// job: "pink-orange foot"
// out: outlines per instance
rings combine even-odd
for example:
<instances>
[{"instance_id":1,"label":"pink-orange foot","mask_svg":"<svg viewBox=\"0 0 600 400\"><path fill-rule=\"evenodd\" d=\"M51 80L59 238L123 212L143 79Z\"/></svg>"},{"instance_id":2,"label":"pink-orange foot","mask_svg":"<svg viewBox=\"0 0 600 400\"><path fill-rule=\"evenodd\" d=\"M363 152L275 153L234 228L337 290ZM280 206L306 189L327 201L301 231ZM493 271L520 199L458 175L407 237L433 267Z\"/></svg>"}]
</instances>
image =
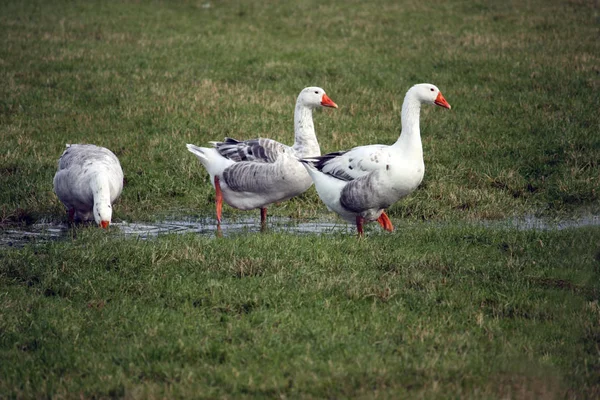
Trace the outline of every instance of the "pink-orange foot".
<instances>
[{"instance_id":1,"label":"pink-orange foot","mask_svg":"<svg viewBox=\"0 0 600 400\"><path fill-rule=\"evenodd\" d=\"M378 223L387 231L391 232L395 229L394 228L391 221L385 212L383 212L377 220Z\"/></svg>"}]
</instances>

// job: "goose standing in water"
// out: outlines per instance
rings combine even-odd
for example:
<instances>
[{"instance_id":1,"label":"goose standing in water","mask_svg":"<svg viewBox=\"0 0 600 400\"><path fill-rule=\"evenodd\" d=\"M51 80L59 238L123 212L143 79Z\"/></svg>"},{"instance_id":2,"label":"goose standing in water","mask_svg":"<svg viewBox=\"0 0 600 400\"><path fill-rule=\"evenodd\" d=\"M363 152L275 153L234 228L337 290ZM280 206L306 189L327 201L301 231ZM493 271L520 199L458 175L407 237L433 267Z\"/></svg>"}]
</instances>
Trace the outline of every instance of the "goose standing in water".
<instances>
[{"instance_id":1,"label":"goose standing in water","mask_svg":"<svg viewBox=\"0 0 600 400\"><path fill-rule=\"evenodd\" d=\"M118 159L111 151L103 147L89 144L67 144L67 148L60 157L57 171L53 179L54 191L67 210L71 223L75 220L84 221L93 220L103 228L108 228L112 218L112 205L120 195L123 187L123 172Z\"/></svg>"},{"instance_id":2,"label":"goose standing in water","mask_svg":"<svg viewBox=\"0 0 600 400\"><path fill-rule=\"evenodd\" d=\"M384 210L400 199L414 191L422 181L424 174L424 164L419 122L421 104L431 104L450 109L451 107L437 87L431 84L423 83L414 86L408 90L404 99L401 116L402 130L396 142L392 146L378 144L356 147L348 151L342 151L315 157L305 157L302 161L313 180L319 196L329 209L348 221L356 224L359 237L363 235L363 223L377 220L387 230L392 232L393 226Z\"/></svg>"},{"instance_id":3,"label":"goose standing in water","mask_svg":"<svg viewBox=\"0 0 600 400\"><path fill-rule=\"evenodd\" d=\"M210 142L214 147L208 148L187 144L187 149L196 156L206 169L216 192L216 215L219 226L222 219L222 207L223 201L236 209L247 210L261 208L261 227L266 228L267 206L273 203L287 200L304 192L312 185L312 179L299 161L300 158L319 156L321 152L315 133L313 118L313 110L319 107L328 107L337 108L336 104L330 99L321 87L307 87L300 92L295 106L294 119L295 142L291 147L270 139L260 138L243 141L227 138L222 142Z\"/></svg>"}]
</instances>

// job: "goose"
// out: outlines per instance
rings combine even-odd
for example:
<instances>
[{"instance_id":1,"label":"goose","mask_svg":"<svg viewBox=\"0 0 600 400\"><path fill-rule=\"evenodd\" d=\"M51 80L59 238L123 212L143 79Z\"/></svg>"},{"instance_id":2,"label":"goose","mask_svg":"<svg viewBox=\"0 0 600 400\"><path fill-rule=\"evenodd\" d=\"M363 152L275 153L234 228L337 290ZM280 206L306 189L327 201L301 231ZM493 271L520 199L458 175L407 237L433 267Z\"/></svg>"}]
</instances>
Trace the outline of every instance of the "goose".
<instances>
[{"instance_id":1,"label":"goose","mask_svg":"<svg viewBox=\"0 0 600 400\"><path fill-rule=\"evenodd\" d=\"M357 147L347 151L341 151L315 157L305 157L301 161L312 178L319 196L329 210L338 214L345 220L356 224L358 236L364 236L363 223L377 220L387 231L393 231L393 225L384 210L397 201L414 191L422 181L424 174L424 165L419 123L421 104L431 104L450 109L451 107L437 87L431 84L425 83L415 85L408 90L403 101L401 116L402 131L399 137L393 145L376 144Z\"/></svg>"},{"instance_id":2,"label":"goose","mask_svg":"<svg viewBox=\"0 0 600 400\"><path fill-rule=\"evenodd\" d=\"M66 149L61 156L58 163L58 170L53 178L54 191L67 210L70 222L76 220L83 221L94 220L101 227L106 229L111 222L112 214L112 205L122 192L124 175L118 159L115 154L106 148L90 144L67 144Z\"/></svg>"},{"instance_id":3,"label":"goose","mask_svg":"<svg viewBox=\"0 0 600 400\"><path fill-rule=\"evenodd\" d=\"M338 108L321 87L307 87L302 90L297 98L294 114L295 143L291 147L271 139L261 138L239 141L228 137L222 142L210 142L213 147L209 148L186 144L187 149L196 156L210 175L210 180L215 190L216 216L219 228L222 218L222 202L241 210L260 209L261 221L261 228L266 228L267 208L270 204L287 200L304 192L312 185L312 180L298 159L321 155L319 144L316 137L313 120L313 110L320 107Z\"/></svg>"}]
</instances>

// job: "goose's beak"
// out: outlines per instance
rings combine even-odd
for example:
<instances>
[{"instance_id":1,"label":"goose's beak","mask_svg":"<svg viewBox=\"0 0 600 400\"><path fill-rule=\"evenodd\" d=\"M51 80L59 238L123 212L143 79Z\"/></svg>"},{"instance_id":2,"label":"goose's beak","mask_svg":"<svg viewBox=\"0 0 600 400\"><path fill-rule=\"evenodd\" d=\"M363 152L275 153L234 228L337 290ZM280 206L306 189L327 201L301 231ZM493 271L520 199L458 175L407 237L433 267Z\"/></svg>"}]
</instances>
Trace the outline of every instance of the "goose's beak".
<instances>
[{"instance_id":1,"label":"goose's beak","mask_svg":"<svg viewBox=\"0 0 600 400\"><path fill-rule=\"evenodd\" d=\"M109 225L109 221L102 220L100 224L101 228L108 229Z\"/></svg>"},{"instance_id":2,"label":"goose's beak","mask_svg":"<svg viewBox=\"0 0 600 400\"><path fill-rule=\"evenodd\" d=\"M444 97L441 92L438 92L438 94L435 101L434 100L434 104L448 109L451 109L451 107Z\"/></svg>"},{"instance_id":3,"label":"goose's beak","mask_svg":"<svg viewBox=\"0 0 600 400\"><path fill-rule=\"evenodd\" d=\"M337 104L330 99L326 94L323 94L321 102L321 105L327 107L338 108Z\"/></svg>"}]
</instances>

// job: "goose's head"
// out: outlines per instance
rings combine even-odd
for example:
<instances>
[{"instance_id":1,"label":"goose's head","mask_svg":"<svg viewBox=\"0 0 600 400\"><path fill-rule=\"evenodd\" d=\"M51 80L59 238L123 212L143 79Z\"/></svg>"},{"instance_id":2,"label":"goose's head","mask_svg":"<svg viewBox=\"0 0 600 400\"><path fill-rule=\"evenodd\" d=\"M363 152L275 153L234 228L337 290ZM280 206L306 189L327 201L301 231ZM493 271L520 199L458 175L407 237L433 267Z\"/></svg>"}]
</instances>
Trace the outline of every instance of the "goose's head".
<instances>
[{"instance_id":1,"label":"goose's head","mask_svg":"<svg viewBox=\"0 0 600 400\"><path fill-rule=\"evenodd\" d=\"M412 95L422 103L437 105L448 109L452 109L450 105L446 100L439 89L435 85L426 83L421 83L423 84L418 84L412 87L409 91Z\"/></svg>"},{"instance_id":2,"label":"goose's head","mask_svg":"<svg viewBox=\"0 0 600 400\"><path fill-rule=\"evenodd\" d=\"M330 99L322 88L318 87L307 87L301 91L296 102L312 109L317 108L322 106L327 107L338 108L337 104Z\"/></svg>"},{"instance_id":3,"label":"goose's head","mask_svg":"<svg viewBox=\"0 0 600 400\"><path fill-rule=\"evenodd\" d=\"M102 228L107 229L111 222L112 212L112 207L110 203L100 202L95 199L93 209L93 215L96 223Z\"/></svg>"}]
</instances>

